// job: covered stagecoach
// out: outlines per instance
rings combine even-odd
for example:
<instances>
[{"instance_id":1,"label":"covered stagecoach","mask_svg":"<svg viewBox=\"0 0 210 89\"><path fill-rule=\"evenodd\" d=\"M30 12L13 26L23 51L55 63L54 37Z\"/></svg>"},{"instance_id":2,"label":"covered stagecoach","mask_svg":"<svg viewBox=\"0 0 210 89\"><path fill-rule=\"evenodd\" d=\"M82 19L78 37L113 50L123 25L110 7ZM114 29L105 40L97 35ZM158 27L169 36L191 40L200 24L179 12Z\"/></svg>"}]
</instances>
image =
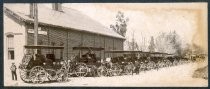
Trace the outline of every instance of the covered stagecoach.
<instances>
[{"instance_id":1,"label":"covered stagecoach","mask_svg":"<svg viewBox=\"0 0 210 89\"><path fill-rule=\"evenodd\" d=\"M111 58L111 62L112 62L114 67L116 67L114 71L113 69L113 73L117 74L115 75L119 75L126 74L124 75L134 74L132 73L136 71L135 70L139 68L139 63L140 61L137 54L143 52L141 51L132 51L116 50L112 50L108 51L105 51L105 53L110 54L119 54L122 56L113 57Z\"/></svg>"},{"instance_id":2,"label":"covered stagecoach","mask_svg":"<svg viewBox=\"0 0 210 89\"><path fill-rule=\"evenodd\" d=\"M68 71L69 75L73 75L74 74L79 77L90 76L106 76L108 71L107 72L107 68L104 66L103 65L102 60L101 62L101 57L97 57L95 52L97 51L101 51L105 49L104 48L90 47L73 47L73 50L78 50L79 52L79 54L75 56L75 58L69 63L70 65L68 69ZM87 52L84 54L80 53L82 52Z\"/></svg>"},{"instance_id":3,"label":"covered stagecoach","mask_svg":"<svg viewBox=\"0 0 210 89\"><path fill-rule=\"evenodd\" d=\"M40 45L34 46L30 45L26 45L25 47L24 45L25 51L24 56L21 63L20 64L19 68L20 70L20 77L24 82L41 83L48 81L66 81L68 80L67 75L66 69L63 61L62 54L63 54L62 52L64 48L63 46L52 46ZM55 52L58 51L59 49L60 57L61 58L56 57ZM43 53L41 52L46 52L48 53Z\"/></svg>"},{"instance_id":4,"label":"covered stagecoach","mask_svg":"<svg viewBox=\"0 0 210 89\"><path fill-rule=\"evenodd\" d=\"M121 74L131 74L135 73L138 74L139 72L153 69L157 69L158 70L159 68L166 67L170 65L171 65L171 61L168 59L171 59L167 56L174 56L172 55L167 53L155 52L150 52L136 51L132 51L116 50L112 50L110 51L106 51L106 53L113 54L121 54L121 56L119 56L111 58L113 63L116 65L119 65L121 70Z\"/></svg>"}]
</instances>

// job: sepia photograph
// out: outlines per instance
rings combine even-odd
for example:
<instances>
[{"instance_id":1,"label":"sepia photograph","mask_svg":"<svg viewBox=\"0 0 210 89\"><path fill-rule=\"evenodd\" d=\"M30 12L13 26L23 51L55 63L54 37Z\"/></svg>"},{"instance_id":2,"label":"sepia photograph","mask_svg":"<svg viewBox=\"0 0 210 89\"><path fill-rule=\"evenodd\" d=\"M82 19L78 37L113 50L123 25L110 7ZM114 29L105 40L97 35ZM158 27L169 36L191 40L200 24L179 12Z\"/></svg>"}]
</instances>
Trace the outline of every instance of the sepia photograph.
<instances>
[{"instance_id":1,"label":"sepia photograph","mask_svg":"<svg viewBox=\"0 0 210 89\"><path fill-rule=\"evenodd\" d=\"M3 3L3 18L4 72L4 86L9 86L16 87L20 86L29 87L37 87L41 86L48 87L130 87L208 87L208 2L190 2L188 3Z\"/></svg>"}]
</instances>

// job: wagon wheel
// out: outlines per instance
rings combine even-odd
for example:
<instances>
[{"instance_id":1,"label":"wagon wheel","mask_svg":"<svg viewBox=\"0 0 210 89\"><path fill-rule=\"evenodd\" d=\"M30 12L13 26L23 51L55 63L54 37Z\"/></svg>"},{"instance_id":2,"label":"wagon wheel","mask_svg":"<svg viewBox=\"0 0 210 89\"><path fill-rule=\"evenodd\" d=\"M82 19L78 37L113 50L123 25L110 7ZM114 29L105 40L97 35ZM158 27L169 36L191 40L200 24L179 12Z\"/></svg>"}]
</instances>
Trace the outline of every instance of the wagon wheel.
<instances>
[{"instance_id":1,"label":"wagon wheel","mask_svg":"<svg viewBox=\"0 0 210 89\"><path fill-rule=\"evenodd\" d=\"M71 64L67 67L68 77L70 77L75 74L75 71L76 65L72 63L73 64Z\"/></svg>"},{"instance_id":2,"label":"wagon wheel","mask_svg":"<svg viewBox=\"0 0 210 89\"><path fill-rule=\"evenodd\" d=\"M23 80L25 82L30 82L31 81L27 73L27 69L20 69L20 76L21 80Z\"/></svg>"},{"instance_id":3,"label":"wagon wheel","mask_svg":"<svg viewBox=\"0 0 210 89\"><path fill-rule=\"evenodd\" d=\"M125 74L127 75L131 75L132 74L132 70L130 69L125 69Z\"/></svg>"},{"instance_id":4,"label":"wagon wheel","mask_svg":"<svg viewBox=\"0 0 210 89\"><path fill-rule=\"evenodd\" d=\"M42 83L46 80L47 76L47 73L46 73L44 68L40 66L36 66L32 68L30 74L29 73L30 78L33 83Z\"/></svg>"},{"instance_id":5,"label":"wagon wheel","mask_svg":"<svg viewBox=\"0 0 210 89\"><path fill-rule=\"evenodd\" d=\"M70 67L69 66L67 74L69 78L74 74L73 69Z\"/></svg>"},{"instance_id":6,"label":"wagon wheel","mask_svg":"<svg viewBox=\"0 0 210 89\"><path fill-rule=\"evenodd\" d=\"M58 78L56 70L50 69L46 69L47 73L47 76L50 81L58 80L56 79Z\"/></svg>"},{"instance_id":7,"label":"wagon wheel","mask_svg":"<svg viewBox=\"0 0 210 89\"><path fill-rule=\"evenodd\" d=\"M95 77L96 75L97 77L97 67L94 65L88 65L88 72L89 76Z\"/></svg>"},{"instance_id":8,"label":"wagon wheel","mask_svg":"<svg viewBox=\"0 0 210 89\"><path fill-rule=\"evenodd\" d=\"M61 69L57 71L57 74L56 72L58 79L57 77L57 81L61 82L66 81L68 81L68 73L66 68L64 67L61 68Z\"/></svg>"},{"instance_id":9,"label":"wagon wheel","mask_svg":"<svg viewBox=\"0 0 210 89\"><path fill-rule=\"evenodd\" d=\"M132 74L133 70L132 66L130 65L126 65L124 70L126 75L128 75Z\"/></svg>"},{"instance_id":10,"label":"wagon wheel","mask_svg":"<svg viewBox=\"0 0 210 89\"><path fill-rule=\"evenodd\" d=\"M79 64L76 66L75 73L78 77L82 77L86 76L88 72L88 68L86 64L82 63L83 64Z\"/></svg>"},{"instance_id":11,"label":"wagon wheel","mask_svg":"<svg viewBox=\"0 0 210 89\"><path fill-rule=\"evenodd\" d=\"M122 70L121 69L118 65L117 66L116 64L112 66L111 69L112 74L118 76L120 75Z\"/></svg>"},{"instance_id":12,"label":"wagon wheel","mask_svg":"<svg viewBox=\"0 0 210 89\"><path fill-rule=\"evenodd\" d=\"M147 70L151 70L153 66L153 65L150 61L147 65Z\"/></svg>"},{"instance_id":13,"label":"wagon wheel","mask_svg":"<svg viewBox=\"0 0 210 89\"><path fill-rule=\"evenodd\" d=\"M154 69L155 65L155 63L154 62L150 62L149 67L150 65L150 70L153 69Z\"/></svg>"},{"instance_id":14,"label":"wagon wheel","mask_svg":"<svg viewBox=\"0 0 210 89\"><path fill-rule=\"evenodd\" d=\"M104 66L100 66L97 70L97 71L98 76L107 76L108 75L108 71L106 67Z\"/></svg>"},{"instance_id":15,"label":"wagon wheel","mask_svg":"<svg viewBox=\"0 0 210 89\"><path fill-rule=\"evenodd\" d=\"M139 69L140 73L141 71L145 71L146 69L146 65L145 64L141 64Z\"/></svg>"}]
</instances>

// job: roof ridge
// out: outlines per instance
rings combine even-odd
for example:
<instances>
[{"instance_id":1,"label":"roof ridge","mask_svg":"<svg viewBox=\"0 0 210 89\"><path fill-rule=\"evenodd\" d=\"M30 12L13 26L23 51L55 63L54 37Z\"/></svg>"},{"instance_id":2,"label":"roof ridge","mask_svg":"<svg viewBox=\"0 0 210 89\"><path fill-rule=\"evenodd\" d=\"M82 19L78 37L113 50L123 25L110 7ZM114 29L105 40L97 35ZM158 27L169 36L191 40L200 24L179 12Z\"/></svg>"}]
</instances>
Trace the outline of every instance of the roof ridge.
<instances>
[{"instance_id":1,"label":"roof ridge","mask_svg":"<svg viewBox=\"0 0 210 89\"><path fill-rule=\"evenodd\" d=\"M114 31L105 26L101 23L95 20L91 17L87 15L80 11L73 8L68 7L64 6L62 6L62 7L73 10L83 15L84 16L89 17L87 18L97 23L98 24L99 24L108 30L111 31L115 32L117 34L119 34ZM68 14L68 13L67 12L67 14Z\"/></svg>"},{"instance_id":2,"label":"roof ridge","mask_svg":"<svg viewBox=\"0 0 210 89\"><path fill-rule=\"evenodd\" d=\"M110 29L105 26L101 23L95 20L89 16L75 9L70 8L63 6L62 7L64 12L56 11L53 10L46 6L42 4L40 4L39 7L41 7L39 11L39 22L40 24L54 26L59 27L66 28L74 30L82 31L95 34L99 34L102 35L117 38L124 39L126 38L122 36ZM10 4L12 5L5 6L3 6L7 8L17 15L25 20L25 22L33 23L33 20L27 16L26 16L29 12L29 8L25 8L27 7L27 5L15 4ZM15 7L17 6L18 8ZM22 15L21 13L22 11Z\"/></svg>"}]
</instances>

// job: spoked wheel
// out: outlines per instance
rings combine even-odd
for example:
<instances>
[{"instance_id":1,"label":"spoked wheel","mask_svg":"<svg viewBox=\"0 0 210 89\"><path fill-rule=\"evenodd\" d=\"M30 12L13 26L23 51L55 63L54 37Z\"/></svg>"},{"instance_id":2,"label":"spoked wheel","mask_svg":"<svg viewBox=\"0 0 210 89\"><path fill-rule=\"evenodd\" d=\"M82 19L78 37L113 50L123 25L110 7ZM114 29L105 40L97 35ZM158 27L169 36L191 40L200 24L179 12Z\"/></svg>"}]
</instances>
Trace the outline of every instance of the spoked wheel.
<instances>
[{"instance_id":1,"label":"spoked wheel","mask_svg":"<svg viewBox=\"0 0 210 89\"><path fill-rule=\"evenodd\" d=\"M61 82L66 81L68 81L68 73L66 68L62 67L58 72L57 70L57 78L58 76L57 81Z\"/></svg>"},{"instance_id":2,"label":"spoked wheel","mask_svg":"<svg viewBox=\"0 0 210 89\"><path fill-rule=\"evenodd\" d=\"M106 67L105 66L101 66L97 69L97 73L99 77L102 76L107 76L108 75L108 71Z\"/></svg>"},{"instance_id":3,"label":"spoked wheel","mask_svg":"<svg viewBox=\"0 0 210 89\"><path fill-rule=\"evenodd\" d=\"M145 64L141 64L139 70L141 72L146 70L146 65Z\"/></svg>"},{"instance_id":4,"label":"spoked wheel","mask_svg":"<svg viewBox=\"0 0 210 89\"><path fill-rule=\"evenodd\" d=\"M73 74L74 76L75 72L74 71L75 67L71 65L67 68L67 75L69 79Z\"/></svg>"},{"instance_id":5,"label":"spoked wheel","mask_svg":"<svg viewBox=\"0 0 210 89\"><path fill-rule=\"evenodd\" d=\"M30 79L28 74L27 69L20 69L20 76L21 80L23 80L25 82L30 82Z\"/></svg>"},{"instance_id":6,"label":"spoked wheel","mask_svg":"<svg viewBox=\"0 0 210 89\"><path fill-rule=\"evenodd\" d=\"M156 63L150 62L148 64L148 69L150 70L154 68L154 64Z\"/></svg>"},{"instance_id":7,"label":"spoked wheel","mask_svg":"<svg viewBox=\"0 0 210 89\"><path fill-rule=\"evenodd\" d=\"M112 75L117 76L119 76L120 75L122 71L120 67L118 66L120 65L114 64L111 68Z\"/></svg>"},{"instance_id":8,"label":"spoked wheel","mask_svg":"<svg viewBox=\"0 0 210 89\"><path fill-rule=\"evenodd\" d=\"M44 69L44 68L40 66L36 66L32 68L30 74L29 73L30 78L33 83L42 83L46 80L47 74Z\"/></svg>"},{"instance_id":9,"label":"spoked wheel","mask_svg":"<svg viewBox=\"0 0 210 89\"><path fill-rule=\"evenodd\" d=\"M67 73L68 78L69 78L76 73L70 71L70 72Z\"/></svg>"},{"instance_id":10,"label":"spoked wheel","mask_svg":"<svg viewBox=\"0 0 210 89\"><path fill-rule=\"evenodd\" d=\"M82 77L86 76L88 72L88 68L86 64L82 63L80 65L79 63L76 67L75 72L76 76L81 77Z\"/></svg>"},{"instance_id":11,"label":"spoked wheel","mask_svg":"<svg viewBox=\"0 0 210 89\"><path fill-rule=\"evenodd\" d=\"M52 69L46 69L46 70L48 74L47 73L47 77L50 81L54 81L57 80L58 77L57 76L56 70Z\"/></svg>"},{"instance_id":12,"label":"spoked wheel","mask_svg":"<svg viewBox=\"0 0 210 89\"><path fill-rule=\"evenodd\" d=\"M125 67L125 74L127 75L131 75L132 74L132 70L128 68Z\"/></svg>"},{"instance_id":13,"label":"spoked wheel","mask_svg":"<svg viewBox=\"0 0 210 89\"><path fill-rule=\"evenodd\" d=\"M88 65L88 76L96 77L97 75L97 67L94 65Z\"/></svg>"},{"instance_id":14,"label":"spoked wheel","mask_svg":"<svg viewBox=\"0 0 210 89\"><path fill-rule=\"evenodd\" d=\"M129 64L127 65L126 65L124 70L126 75L131 75L133 72L133 67L135 67Z\"/></svg>"}]
</instances>

